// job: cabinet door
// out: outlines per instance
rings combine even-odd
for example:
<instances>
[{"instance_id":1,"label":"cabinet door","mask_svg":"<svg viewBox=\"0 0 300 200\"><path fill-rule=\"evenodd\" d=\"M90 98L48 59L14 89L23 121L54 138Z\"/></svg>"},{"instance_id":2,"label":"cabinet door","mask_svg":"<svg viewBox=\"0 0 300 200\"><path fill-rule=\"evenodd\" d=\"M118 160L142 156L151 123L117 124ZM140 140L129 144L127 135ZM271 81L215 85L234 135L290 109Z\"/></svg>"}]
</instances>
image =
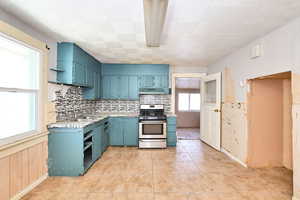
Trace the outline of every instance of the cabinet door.
<instances>
[{"instance_id":1,"label":"cabinet door","mask_svg":"<svg viewBox=\"0 0 300 200\"><path fill-rule=\"evenodd\" d=\"M92 157L94 161L98 159L101 155L101 147L102 149L101 145L102 141L101 143L101 134L102 136L101 130L101 126L96 127L93 131L93 142L92 151L93 149Z\"/></svg>"},{"instance_id":2,"label":"cabinet door","mask_svg":"<svg viewBox=\"0 0 300 200\"><path fill-rule=\"evenodd\" d=\"M75 84L73 85L84 86L86 85L86 66L79 64L81 63L74 62L73 65L73 73L72 82Z\"/></svg>"},{"instance_id":3,"label":"cabinet door","mask_svg":"<svg viewBox=\"0 0 300 200\"><path fill-rule=\"evenodd\" d=\"M120 97L120 77L118 76L110 76L110 99L119 99Z\"/></svg>"},{"instance_id":4,"label":"cabinet door","mask_svg":"<svg viewBox=\"0 0 300 200\"><path fill-rule=\"evenodd\" d=\"M120 91L120 99L128 99L129 97L129 77L124 75L125 76L120 76L120 80L119 85L120 89L119 93Z\"/></svg>"},{"instance_id":5,"label":"cabinet door","mask_svg":"<svg viewBox=\"0 0 300 200\"><path fill-rule=\"evenodd\" d=\"M129 99L132 100L138 100L139 98L139 89L138 76L130 76L129 79Z\"/></svg>"},{"instance_id":6,"label":"cabinet door","mask_svg":"<svg viewBox=\"0 0 300 200\"><path fill-rule=\"evenodd\" d=\"M141 84L141 88L153 88L155 85L155 81L154 83L155 79L155 76L151 75L143 75L142 77Z\"/></svg>"},{"instance_id":7,"label":"cabinet door","mask_svg":"<svg viewBox=\"0 0 300 200\"><path fill-rule=\"evenodd\" d=\"M120 118L110 118L110 126L111 124L109 137L110 141L110 145L115 146L122 146L124 145L123 130L122 119Z\"/></svg>"},{"instance_id":8,"label":"cabinet door","mask_svg":"<svg viewBox=\"0 0 300 200\"><path fill-rule=\"evenodd\" d=\"M101 150L102 154L106 149L106 145L107 146L106 142L107 138L106 140L106 134L104 129L104 125L102 125L101 128Z\"/></svg>"},{"instance_id":9,"label":"cabinet door","mask_svg":"<svg viewBox=\"0 0 300 200\"><path fill-rule=\"evenodd\" d=\"M127 146L137 146L138 144L138 120L139 119L131 117L133 118L124 118L122 123L124 127L124 144Z\"/></svg>"},{"instance_id":10,"label":"cabinet door","mask_svg":"<svg viewBox=\"0 0 300 200\"><path fill-rule=\"evenodd\" d=\"M101 87L102 85L101 77L101 73L99 72L96 73L97 85L97 90L96 95L97 93L96 98L99 99L102 97Z\"/></svg>"},{"instance_id":11,"label":"cabinet door","mask_svg":"<svg viewBox=\"0 0 300 200\"><path fill-rule=\"evenodd\" d=\"M111 86L110 81L110 76L103 76L102 79L102 95L103 99L109 99L110 97L110 92L111 90L110 87L111 89L110 84Z\"/></svg>"},{"instance_id":12,"label":"cabinet door","mask_svg":"<svg viewBox=\"0 0 300 200\"><path fill-rule=\"evenodd\" d=\"M95 79L94 74L94 70L89 66L88 68L87 66L86 78L87 86L90 87L94 87L94 81Z\"/></svg>"}]
</instances>

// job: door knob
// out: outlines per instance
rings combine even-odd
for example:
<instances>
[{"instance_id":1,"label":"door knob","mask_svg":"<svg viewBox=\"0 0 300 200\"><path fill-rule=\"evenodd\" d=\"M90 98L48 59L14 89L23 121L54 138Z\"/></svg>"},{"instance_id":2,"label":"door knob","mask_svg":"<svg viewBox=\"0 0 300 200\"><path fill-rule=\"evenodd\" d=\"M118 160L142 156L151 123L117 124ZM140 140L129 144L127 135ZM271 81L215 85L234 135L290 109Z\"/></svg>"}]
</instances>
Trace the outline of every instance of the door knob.
<instances>
[{"instance_id":1,"label":"door knob","mask_svg":"<svg viewBox=\"0 0 300 200\"><path fill-rule=\"evenodd\" d=\"M214 109L214 112L220 112L222 111L218 109Z\"/></svg>"}]
</instances>

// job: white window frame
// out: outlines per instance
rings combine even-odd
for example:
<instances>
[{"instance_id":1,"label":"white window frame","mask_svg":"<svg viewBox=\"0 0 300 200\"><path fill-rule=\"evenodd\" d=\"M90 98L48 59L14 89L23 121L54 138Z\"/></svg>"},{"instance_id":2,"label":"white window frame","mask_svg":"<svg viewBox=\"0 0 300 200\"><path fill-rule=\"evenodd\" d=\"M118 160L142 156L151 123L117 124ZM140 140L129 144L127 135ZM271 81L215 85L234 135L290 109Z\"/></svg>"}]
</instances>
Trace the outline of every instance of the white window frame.
<instances>
[{"instance_id":1,"label":"white window frame","mask_svg":"<svg viewBox=\"0 0 300 200\"><path fill-rule=\"evenodd\" d=\"M38 76L38 82L37 89L12 88L4 87L0 87L0 92L4 92L23 93L28 93L35 94L35 102L36 100L35 109L35 116L36 118L35 129L31 131L26 132L18 133L12 136L7 137L0 139L0 147L3 145L9 144L41 133L42 129L42 123L41 118L43 113L41 112L43 104L42 103L42 99L43 99L41 91L43 86L43 69L42 71L43 65L43 52L39 49L32 46L28 44L11 37L5 34L0 32L0 37L2 37L9 40L17 43L33 50L39 53L39 59Z\"/></svg>"},{"instance_id":2,"label":"white window frame","mask_svg":"<svg viewBox=\"0 0 300 200\"><path fill-rule=\"evenodd\" d=\"M191 94L199 94L200 96L200 101L201 99L201 94L199 93L195 93L183 92L179 92L178 95L178 103L177 108L179 112L200 112L201 108L201 106L199 110L192 110L190 107L190 102L191 104L190 98L191 100ZM180 94L188 94L188 100L189 104L188 106L188 110L181 110L179 107L180 101L180 97L179 99ZM199 102L200 104L202 103L200 102Z\"/></svg>"}]
</instances>

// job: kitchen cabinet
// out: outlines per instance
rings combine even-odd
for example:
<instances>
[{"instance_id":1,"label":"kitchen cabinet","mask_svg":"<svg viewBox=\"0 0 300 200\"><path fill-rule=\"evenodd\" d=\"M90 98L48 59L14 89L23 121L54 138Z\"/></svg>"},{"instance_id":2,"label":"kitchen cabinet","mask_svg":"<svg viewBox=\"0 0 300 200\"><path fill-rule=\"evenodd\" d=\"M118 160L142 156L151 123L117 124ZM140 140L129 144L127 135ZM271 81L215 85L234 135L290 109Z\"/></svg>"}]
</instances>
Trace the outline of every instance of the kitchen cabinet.
<instances>
[{"instance_id":1,"label":"kitchen cabinet","mask_svg":"<svg viewBox=\"0 0 300 200\"><path fill-rule=\"evenodd\" d=\"M137 76L129 76L129 81L128 88L129 86L128 95L128 99L133 100L138 100L139 98L139 82L140 78Z\"/></svg>"},{"instance_id":2,"label":"kitchen cabinet","mask_svg":"<svg viewBox=\"0 0 300 200\"><path fill-rule=\"evenodd\" d=\"M109 145L109 140L110 126L108 118L107 120L105 120L103 124L104 124L103 127L102 142L101 146L102 148L102 153L104 153L107 149Z\"/></svg>"},{"instance_id":3,"label":"kitchen cabinet","mask_svg":"<svg viewBox=\"0 0 300 200\"><path fill-rule=\"evenodd\" d=\"M156 65L122 64L103 64L102 69L102 83L103 87L102 90L104 99L114 99L135 100L139 100L139 92L141 88L151 89L156 91L160 91L160 94L169 94L169 65Z\"/></svg>"},{"instance_id":4,"label":"kitchen cabinet","mask_svg":"<svg viewBox=\"0 0 300 200\"><path fill-rule=\"evenodd\" d=\"M136 117L111 117L110 120L110 145L115 146L137 146L138 142L138 118Z\"/></svg>"},{"instance_id":5,"label":"kitchen cabinet","mask_svg":"<svg viewBox=\"0 0 300 200\"><path fill-rule=\"evenodd\" d=\"M49 176L76 176L83 175L92 165L95 161L101 157L102 153L106 150L109 145L109 127L108 118L82 128L50 128L48 138L48 166Z\"/></svg>"},{"instance_id":6,"label":"kitchen cabinet","mask_svg":"<svg viewBox=\"0 0 300 200\"><path fill-rule=\"evenodd\" d=\"M155 76L153 75L143 75L142 77L141 75L141 79L140 86L142 88L154 88L155 86Z\"/></svg>"},{"instance_id":7,"label":"kitchen cabinet","mask_svg":"<svg viewBox=\"0 0 300 200\"><path fill-rule=\"evenodd\" d=\"M119 99L120 97L120 88L121 90L120 83L120 77L118 76L111 76L109 82L110 80L110 90L109 95L111 99Z\"/></svg>"},{"instance_id":8,"label":"kitchen cabinet","mask_svg":"<svg viewBox=\"0 0 300 200\"><path fill-rule=\"evenodd\" d=\"M119 82L120 86L119 84L120 88L120 97L118 98L123 99L128 99L129 97L129 77L127 76L120 76L120 84Z\"/></svg>"},{"instance_id":9,"label":"kitchen cabinet","mask_svg":"<svg viewBox=\"0 0 300 200\"><path fill-rule=\"evenodd\" d=\"M170 117L168 117L167 120L167 145L170 146L176 146L177 142L176 129L176 117L174 116Z\"/></svg>"},{"instance_id":10,"label":"kitchen cabinet","mask_svg":"<svg viewBox=\"0 0 300 200\"><path fill-rule=\"evenodd\" d=\"M124 145L127 146L137 146L138 144L138 118L134 117L130 118L124 118L123 121L123 127L124 141Z\"/></svg>"},{"instance_id":11,"label":"kitchen cabinet","mask_svg":"<svg viewBox=\"0 0 300 200\"><path fill-rule=\"evenodd\" d=\"M92 156L94 162L95 161L101 156L102 152L102 142L103 136L101 135L105 134L103 132L103 125L104 124L101 123L97 124L93 131L93 135L92 140L93 144L92 148L93 152Z\"/></svg>"},{"instance_id":12,"label":"kitchen cabinet","mask_svg":"<svg viewBox=\"0 0 300 200\"><path fill-rule=\"evenodd\" d=\"M118 117L114 117L110 118L110 126L111 124L110 131L110 136L109 134L110 141L110 145L115 146L123 146L124 144L124 136L123 131L122 118Z\"/></svg>"},{"instance_id":13,"label":"kitchen cabinet","mask_svg":"<svg viewBox=\"0 0 300 200\"><path fill-rule=\"evenodd\" d=\"M63 43L58 43L57 48L57 70L57 83L69 84L70 85L85 87L84 92L84 98L89 99L97 99L101 98L101 86L100 82L101 76L101 63L78 46L76 44L67 42L61 42Z\"/></svg>"},{"instance_id":14,"label":"kitchen cabinet","mask_svg":"<svg viewBox=\"0 0 300 200\"><path fill-rule=\"evenodd\" d=\"M83 88L83 98L86 99L91 100L100 99L101 97L101 76L100 72L95 72L92 74L92 78L90 78L93 83L92 82L92 87L88 88Z\"/></svg>"},{"instance_id":15,"label":"kitchen cabinet","mask_svg":"<svg viewBox=\"0 0 300 200\"><path fill-rule=\"evenodd\" d=\"M102 77L103 83L102 82L103 87L102 90L103 95L102 98L105 99L111 99L132 100L138 100L139 98L138 76L130 76L124 75L116 76L110 75L106 75Z\"/></svg>"}]
</instances>

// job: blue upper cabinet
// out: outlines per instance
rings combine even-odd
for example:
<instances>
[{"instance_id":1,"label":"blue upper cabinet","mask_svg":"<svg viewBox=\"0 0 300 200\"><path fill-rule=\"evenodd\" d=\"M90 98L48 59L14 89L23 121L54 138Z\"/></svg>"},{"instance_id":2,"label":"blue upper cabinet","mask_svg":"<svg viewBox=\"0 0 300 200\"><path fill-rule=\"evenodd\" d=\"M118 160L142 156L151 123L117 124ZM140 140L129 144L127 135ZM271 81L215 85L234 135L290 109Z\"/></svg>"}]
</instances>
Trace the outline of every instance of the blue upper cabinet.
<instances>
[{"instance_id":1,"label":"blue upper cabinet","mask_svg":"<svg viewBox=\"0 0 300 200\"><path fill-rule=\"evenodd\" d=\"M89 99L96 99L101 98L101 63L82 49L74 43L65 42L61 42L63 43L58 43L57 52L57 62L58 66L57 77L57 82L60 83L73 85L78 86L85 87L84 92L84 98Z\"/></svg>"},{"instance_id":2,"label":"blue upper cabinet","mask_svg":"<svg viewBox=\"0 0 300 200\"><path fill-rule=\"evenodd\" d=\"M138 100L139 98L139 83L140 77L136 76L129 76L128 79L128 99L133 100Z\"/></svg>"},{"instance_id":3,"label":"blue upper cabinet","mask_svg":"<svg viewBox=\"0 0 300 200\"><path fill-rule=\"evenodd\" d=\"M164 93L162 94L169 94L169 65L161 64L102 64L102 82L103 86L102 91L104 99L116 99L135 100L139 100L139 91L141 88L154 89L158 89Z\"/></svg>"}]
</instances>

